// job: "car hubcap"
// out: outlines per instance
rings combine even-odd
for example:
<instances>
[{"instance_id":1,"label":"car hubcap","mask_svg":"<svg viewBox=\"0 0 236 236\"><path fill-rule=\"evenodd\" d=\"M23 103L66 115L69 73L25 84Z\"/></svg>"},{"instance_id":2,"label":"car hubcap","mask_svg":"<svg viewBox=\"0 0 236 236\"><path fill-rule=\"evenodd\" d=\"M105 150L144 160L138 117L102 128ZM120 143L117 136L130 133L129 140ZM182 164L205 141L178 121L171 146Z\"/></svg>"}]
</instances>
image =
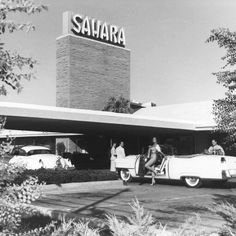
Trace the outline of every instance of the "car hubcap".
<instances>
[{"instance_id":1,"label":"car hubcap","mask_svg":"<svg viewBox=\"0 0 236 236\"><path fill-rule=\"evenodd\" d=\"M187 179L186 177L186 181L188 185L192 186L196 186L199 182L199 178L192 177L188 177Z\"/></svg>"},{"instance_id":2,"label":"car hubcap","mask_svg":"<svg viewBox=\"0 0 236 236\"><path fill-rule=\"evenodd\" d=\"M126 181L129 180L130 176L130 172L127 170L123 170L122 169L121 174L122 179Z\"/></svg>"}]
</instances>

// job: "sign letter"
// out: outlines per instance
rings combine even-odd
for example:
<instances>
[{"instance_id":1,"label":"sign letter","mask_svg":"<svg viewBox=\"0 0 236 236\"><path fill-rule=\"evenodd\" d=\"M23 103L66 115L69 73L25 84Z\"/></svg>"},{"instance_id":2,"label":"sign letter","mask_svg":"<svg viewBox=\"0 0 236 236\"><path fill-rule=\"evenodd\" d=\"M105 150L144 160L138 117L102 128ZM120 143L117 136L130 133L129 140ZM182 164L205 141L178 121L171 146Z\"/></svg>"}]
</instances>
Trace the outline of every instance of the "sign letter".
<instances>
[{"instance_id":1,"label":"sign letter","mask_svg":"<svg viewBox=\"0 0 236 236\"><path fill-rule=\"evenodd\" d=\"M110 25L110 41L113 43L117 43L117 39L118 27L113 25Z\"/></svg>"},{"instance_id":2,"label":"sign letter","mask_svg":"<svg viewBox=\"0 0 236 236\"><path fill-rule=\"evenodd\" d=\"M118 32L118 43L124 46L125 46L126 42L125 39L125 35L124 30L125 29L121 28L120 29Z\"/></svg>"},{"instance_id":3,"label":"sign letter","mask_svg":"<svg viewBox=\"0 0 236 236\"><path fill-rule=\"evenodd\" d=\"M87 18L86 16L83 20L82 26L81 33L89 36L91 35L90 24L88 16Z\"/></svg>"},{"instance_id":4,"label":"sign letter","mask_svg":"<svg viewBox=\"0 0 236 236\"><path fill-rule=\"evenodd\" d=\"M108 27L106 23L107 22L103 23L101 27L100 38L103 40L109 41L109 36Z\"/></svg>"},{"instance_id":5,"label":"sign letter","mask_svg":"<svg viewBox=\"0 0 236 236\"><path fill-rule=\"evenodd\" d=\"M72 18L72 22L74 27L72 28L72 32L76 34L77 35L79 35L81 30L81 25L79 24L83 21L81 16L77 14L76 16L75 14Z\"/></svg>"},{"instance_id":6,"label":"sign letter","mask_svg":"<svg viewBox=\"0 0 236 236\"><path fill-rule=\"evenodd\" d=\"M101 22L98 20L92 19L91 22L91 26L92 36L98 38L99 38L100 34L100 30Z\"/></svg>"}]
</instances>

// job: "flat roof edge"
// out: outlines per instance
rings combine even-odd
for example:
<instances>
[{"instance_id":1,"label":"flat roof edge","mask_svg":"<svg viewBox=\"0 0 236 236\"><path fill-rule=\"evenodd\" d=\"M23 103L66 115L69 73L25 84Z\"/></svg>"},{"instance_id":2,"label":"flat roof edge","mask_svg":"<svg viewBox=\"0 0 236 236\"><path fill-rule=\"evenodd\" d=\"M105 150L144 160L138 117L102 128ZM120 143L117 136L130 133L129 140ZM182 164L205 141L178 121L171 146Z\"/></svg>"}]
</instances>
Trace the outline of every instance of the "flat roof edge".
<instances>
[{"instance_id":1,"label":"flat roof edge","mask_svg":"<svg viewBox=\"0 0 236 236\"><path fill-rule=\"evenodd\" d=\"M18 104L0 102L0 115L12 117L20 117L24 118L56 120L62 120L70 122L76 121L77 122L96 123L100 124L117 125L131 126L148 127L160 128L171 129L190 130L194 131L196 127L196 124L179 122L177 121L160 120L156 119L150 119L142 117L134 116L130 114L121 114L109 112L86 110L53 107L47 106L27 104L23 104L17 103Z\"/></svg>"}]
</instances>

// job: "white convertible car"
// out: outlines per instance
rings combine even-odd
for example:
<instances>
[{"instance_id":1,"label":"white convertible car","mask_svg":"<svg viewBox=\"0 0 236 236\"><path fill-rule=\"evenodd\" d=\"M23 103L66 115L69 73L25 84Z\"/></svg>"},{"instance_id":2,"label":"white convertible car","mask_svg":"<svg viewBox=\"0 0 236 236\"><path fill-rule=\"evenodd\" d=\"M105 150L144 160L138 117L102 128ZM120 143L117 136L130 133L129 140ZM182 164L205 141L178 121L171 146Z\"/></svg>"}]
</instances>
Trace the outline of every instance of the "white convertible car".
<instances>
[{"instance_id":1,"label":"white convertible car","mask_svg":"<svg viewBox=\"0 0 236 236\"><path fill-rule=\"evenodd\" d=\"M230 156L219 156L213 155L196 154L192 155L166 156L162 161L161 165L157 167L158 173L155 178L158 179L183 180L188 187L196 188L200 186L204 180L214 180L222 182L226 182L228 179L236 177L236 157ZM144 166L145 164L144 157L140 155L131 155L124 158L120 158L116 159L116 169L120 175L121 179L125 181L130 181L132 178L139 177L151 178L151 173L147 172Z\"/></svg>"}]
</instances>

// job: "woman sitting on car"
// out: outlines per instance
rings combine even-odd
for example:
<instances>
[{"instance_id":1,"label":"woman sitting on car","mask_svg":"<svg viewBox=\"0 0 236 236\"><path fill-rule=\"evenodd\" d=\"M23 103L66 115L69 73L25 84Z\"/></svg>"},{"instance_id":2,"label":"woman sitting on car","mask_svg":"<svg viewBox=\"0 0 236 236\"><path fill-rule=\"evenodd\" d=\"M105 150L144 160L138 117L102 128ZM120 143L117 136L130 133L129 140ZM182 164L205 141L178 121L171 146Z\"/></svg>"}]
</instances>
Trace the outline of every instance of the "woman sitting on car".
<instances>
[{"instance_id":1,"label":"woman sitting on car","mask_svg":"<svg viewBox=\"0 0 236 236\"><path fill-rule=\"evenodd\" d=\"M151 171L152 173L152 181L151 185L155 185L155 176L157 173L155 170L155 165L157 161L158 155L159 153L163 153L161 151L161 149L157 142L157 138L155 137L153 137L152 142L153 143L152 146L149 147L148 152L148 157L149 159L145 165L145 168Z\"/></svg>"}]
</instances>

